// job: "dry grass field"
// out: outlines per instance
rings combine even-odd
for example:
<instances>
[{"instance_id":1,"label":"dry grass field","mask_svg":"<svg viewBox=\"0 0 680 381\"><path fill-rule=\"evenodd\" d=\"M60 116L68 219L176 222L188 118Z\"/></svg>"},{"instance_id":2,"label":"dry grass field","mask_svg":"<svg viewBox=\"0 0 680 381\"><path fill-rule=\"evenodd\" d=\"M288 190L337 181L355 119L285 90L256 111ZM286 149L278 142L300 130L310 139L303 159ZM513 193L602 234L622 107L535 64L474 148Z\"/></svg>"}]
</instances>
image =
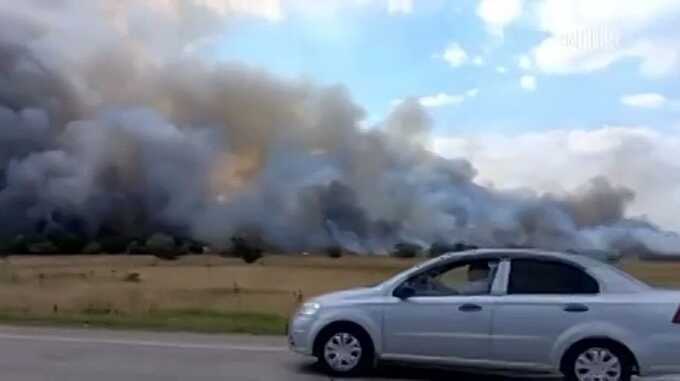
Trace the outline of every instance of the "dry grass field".
<instances>
[{"instance_id":1,"label":"dry grass field","mask_svg":"<svg viewBox=\"0 0 680 381\"><path fill-rule=\"evenodd\" d=\"M147 256L63 256L37 257L23 256L4 259L0 262L0 312L14 320L23 316L32 319L40 318L56 321L70 316L96 323L98 318L112 326L117 320L123 323L131 316L148 318L145 323L136 325L172 328L163 322L172 318L167 312L176 310L177 328L193 329L190 322L181 323L181 316L200 315L203 319L195 323L207 327L222 314L256 314L240 316L247 320L279 316L280 321L294 310L302 300L326 292L375 283L413 264L418 261L379 257L345 257L338 259L308 256L269 256L254 264L245 264L241 260L207 256L186 257L170 262ZM651 284L668 287L680 287L680 263L628 261L622 264L623 268ZM232 323L214 330L259 331L247 327L235 328ZM275 332L283 327L263 331Z\"/></svg>"}]
</instances>

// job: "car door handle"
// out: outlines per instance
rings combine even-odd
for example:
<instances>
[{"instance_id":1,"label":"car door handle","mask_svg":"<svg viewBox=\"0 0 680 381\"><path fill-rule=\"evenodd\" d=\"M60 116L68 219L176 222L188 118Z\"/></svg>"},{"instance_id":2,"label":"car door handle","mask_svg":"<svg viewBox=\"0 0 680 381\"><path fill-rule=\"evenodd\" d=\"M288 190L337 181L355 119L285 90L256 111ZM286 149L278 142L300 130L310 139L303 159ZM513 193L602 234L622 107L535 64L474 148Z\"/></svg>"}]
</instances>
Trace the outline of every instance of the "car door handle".
<instances>
[{"instance_id":1,"label":"car door handle","mask_svg":"<svg viewBox=\"0 0 680 381\"><path fill-rule=\"evenodd\" d=\"M585 305L581 304L570 304L564 307L564 311L568 312L577 313L585 312L589 311L589 307Z\"/></svg>"},{"instance_id":2,"label":"car door handle","mask_svg":"<svg viewBox=\"0 0 680 381\"><path fill-rule=\"evenodd\" d=\"M459 311L466 312L472 312L481 311L482 309L482 307L478 305L474 304L464 304L459 307Z\"/></svg>"}]
</instances>

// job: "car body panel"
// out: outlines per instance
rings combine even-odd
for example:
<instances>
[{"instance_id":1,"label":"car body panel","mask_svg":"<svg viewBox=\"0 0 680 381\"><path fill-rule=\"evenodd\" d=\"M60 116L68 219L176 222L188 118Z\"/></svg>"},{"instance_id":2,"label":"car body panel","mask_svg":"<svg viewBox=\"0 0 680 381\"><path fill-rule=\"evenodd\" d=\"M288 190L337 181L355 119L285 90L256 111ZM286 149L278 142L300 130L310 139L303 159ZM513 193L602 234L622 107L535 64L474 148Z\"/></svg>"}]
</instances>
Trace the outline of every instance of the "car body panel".
<instances>
[{"instance_id":1,"label":"car body panel","mask_svg":"<svg viewBox=\"0 0 680 381\"><path fill-rule=\"evenodd\" d=\"M594 311L575 313L566 312L564 308L570 304L582 304L594 309L594 301L599 297L585 295L574 298L567 298L559 296L542 296L508 295L501 297L497 297L494 313L494 319L491 334L493 342L491 356L503 362L514 362L545 365L552 365L551 356L554 345L560 336L571 327L579 325L591 318ZM540 319L535 318L540 315Z\"/></svg>"},{"instance_id":2,"label":"car body panel","mask_svg":"<svg viewBox=\"0 0 680 381\"><path fill-rule=\"evenodd\" d=\"M378 286L367 288L355 289L327 294L321 297L310 300L309 302L322 304L323 308L316 316L296 316L289 321L288 329L290 346L294 351L307 355L312 355L315 338L322 329L333 322L351 322L360 326L370 335L375 347L376 353L382 352L382 321L383 317L384 290Z\"/></svg>"},{"instance_id":3,"label":"car body panel","mask_svg":"<svg viewBox=\"0 0 680 381\"><path fill-rule=\"evenodd\" d=\"M415 297L404 300L395 299L393 303L385 304L384 327L384 353L390 355L406 355L461 358L466 359L487 359L490 353L490 338L488 333L491 328L493 296L451 296L449 297ZM482 310L465 312L458 309L465 304L478 305Z\"/></svg>"},{"instance_id":4,"label":"car body panel","mask_svg":"<svg viewBox=\"0 0 680 381\"><path fill-rule=\"evenodd\" d=\"M470 368L520 370L558 373L564 353L575 344L586 339L608 339L616 341L630 349L637 361L641 375L660 375L680 372L680 325L671 323L680 303L680 292L652 288L605 264L589 258L574 255L531 250L479 250L446 255L426 262L397 275L375 287L329 294L311 300L321 305L320 311L312 317L293 316L289 328L292 349L311 356L315 338L323 328L334 322L349 321L359 325L369 334L375 347L377 358L435 365L452 365ZM419 297L401 300L393 296L394 289L413 275L439 265L455 260L502 258L490 295L474 296ZM597 295L507 295L507 286L512 259L535 258L564 262L581 268L597 280L601 292ZM463 313L457 309L464 303L481 304L482 311ZM588 311L566 312L563 307L574 304L588 306Z\"/></svg>"}]
</instances>

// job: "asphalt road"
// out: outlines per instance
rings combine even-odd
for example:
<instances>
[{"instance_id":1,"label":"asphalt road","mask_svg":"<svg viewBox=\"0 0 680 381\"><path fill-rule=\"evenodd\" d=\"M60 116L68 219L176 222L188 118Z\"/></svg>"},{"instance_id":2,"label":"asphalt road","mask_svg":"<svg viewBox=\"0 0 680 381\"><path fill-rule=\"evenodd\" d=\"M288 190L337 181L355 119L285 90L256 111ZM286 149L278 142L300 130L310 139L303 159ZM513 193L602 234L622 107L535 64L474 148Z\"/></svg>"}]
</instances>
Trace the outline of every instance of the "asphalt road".
<instances>
[{"instance_id":1,"label":"asphalt road","mask_svg":"<svg viewBox=\"0 0 680 381\"><path fill-rule=\"evenodd\" d=\"M0 379L11 381L77 381L86 380L105 381L138 380L247 381L319 381L332 380L316 369L313 361L288 352L283 337L263 337L134 332L80 329L31 328L0 327ZM379 369L375 374L360 380L367 381L400 380L408 381L469 380L497 381L508 380L508 376L486 376L389 366Z\"/></svg>"}]
</instances>

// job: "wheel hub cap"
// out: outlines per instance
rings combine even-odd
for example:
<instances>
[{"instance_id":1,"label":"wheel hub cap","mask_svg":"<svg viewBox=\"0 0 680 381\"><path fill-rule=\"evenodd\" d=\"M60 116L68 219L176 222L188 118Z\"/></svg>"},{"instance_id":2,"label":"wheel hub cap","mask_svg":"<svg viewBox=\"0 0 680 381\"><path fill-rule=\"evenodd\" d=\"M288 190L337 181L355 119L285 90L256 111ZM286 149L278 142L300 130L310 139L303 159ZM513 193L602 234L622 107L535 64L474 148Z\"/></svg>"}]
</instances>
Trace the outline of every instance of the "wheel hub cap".
<instances>
[{"instance_id":1,"label":"wheel hub cap","mask_svg":"<svg viewBox=\"0 0 680 381\"><path fill-rule=\"evenodd\" d=\"M622 367L619 358L608 349L600 348L591 348L577 357L575 365L575 372L579 381L620 381L622 374Z\"/></svg>"},{"instance_id":2,"label":"wheel hub cap","mask_svg":"<svg viewBox=\"0 0 680 381\"><path fill-rule=\"evenodd\" d=\"M362 351L361 345L358 339L349 333L337 333L328 340L324 348L324 357L329 366L335 371L344 372L350 371L356 367L361 359Z\"/></svg>"}]
</instances>

